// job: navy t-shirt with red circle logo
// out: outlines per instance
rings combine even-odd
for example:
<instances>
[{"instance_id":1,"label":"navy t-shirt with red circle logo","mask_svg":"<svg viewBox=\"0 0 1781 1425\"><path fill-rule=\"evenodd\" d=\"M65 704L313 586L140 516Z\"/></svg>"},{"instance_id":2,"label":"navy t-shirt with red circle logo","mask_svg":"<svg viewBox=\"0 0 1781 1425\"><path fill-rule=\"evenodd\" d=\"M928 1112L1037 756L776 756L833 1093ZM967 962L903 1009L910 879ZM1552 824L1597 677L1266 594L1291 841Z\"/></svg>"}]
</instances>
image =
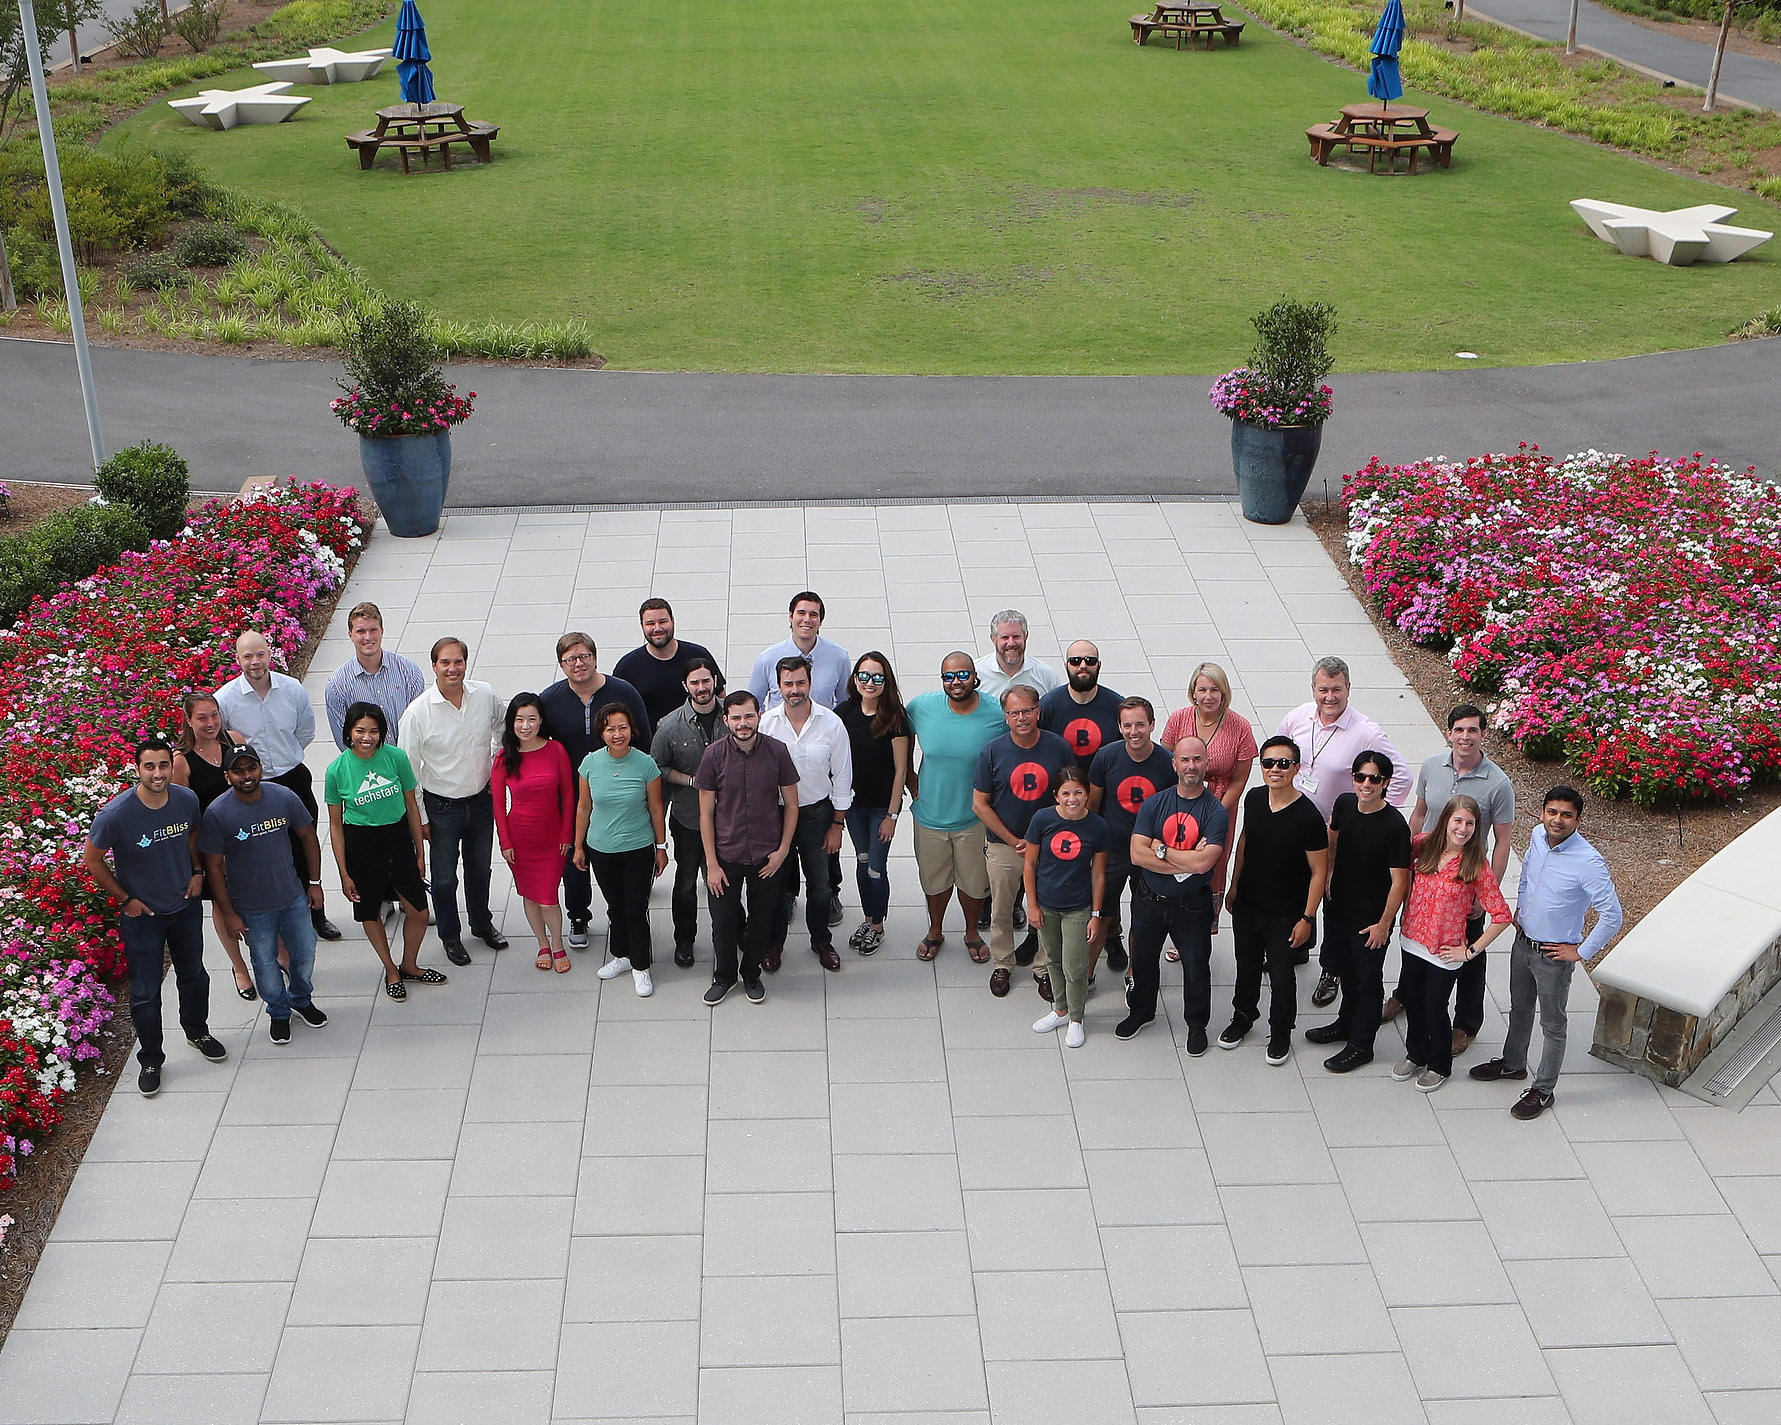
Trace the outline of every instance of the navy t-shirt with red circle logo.
<instances>
[{"instance_id":1,"label":"navy t-shirt with red circle logo","mask_svg":"<svg viewBox=\"0 0 1781 1425\"><path fill-rule=\"evenodd\" d=\"M1147 799L1138 810L1133 834L1160 841L1173 850L1192 850L1205 840L1218 845L1228 845L1229 817L1221 801L1207 789L1191 800L1182 796L1177 786L1170 786ZM1180 881L1172 870L1143 867L1147 888L1155 895L1167 898L1180 898L1210 888L1206 875L1191 875Z\"/></svg>"},{"instance_id":2,"label":"navy t-shirt with red circle logo","mask_svg":"<svg viewBox=\"0 0 1781 1425\"><path fill-rule=\"evenodd\" d=\"M1060 774L1074 760L1066 743L1056 734L1039 730L1036 744L1029 749L1018 746L1011 735L1003 735L986 746L979 755L973 789L989 794L993 808L1013 837L1024 840L1030 821L1037 812L1053 805ZM999 837L987 831L988 840L999 843Z\"/></svg>"},{"instance_id":3,"label":"navy t-shirt with red circle logo","mask_svg":"<svg viewBox=\"0 0 1781 1425\"><path fill-rule=\"evenodd\" d=\"M1087 772L1094 757L1102 748L1121 741L1118 724L1120 695L1103 687L1097 689L1089 704L1076 703L1066 683L1041 697L1039 726L1062 737L1069 747L1077 764Z\"/></svg>"},{"instance_id":4,"label":"navy t-shirt with red circle logo","mask_svg":"<svg viewBox=\"0 0 1781 1425\"><path fill-rule=\"evenodd\" d=\"M1066 819L1056 807L1044 809L1033 817L1028 829L1028 839L1040 848L1034 873L1040 907L1061 912L1093 908L1092 868L1094 856L1109 849L1114 836L1105 820L1092 812L1076 820Z\"/></svg>"},{"instance_id":5,"label":"navy t-shirt with red circle logo","mask_svg":"<svg viewBox=\"0 0 1781 1425\"><path fill-rule=\"evenodd\" d=\"M1110 856L1110 864L1129 863L1129 844L1138 811L1145 800L1162 790L1176 785L1177 779L1170 753L1154 743L1150 755L1141 762L1132 758L1123 740L1117 740L1096 754L1089 770L1090 784L1103 790L1100 812L1115 835L1116 843Z\"/></svg>"}]
</instances>

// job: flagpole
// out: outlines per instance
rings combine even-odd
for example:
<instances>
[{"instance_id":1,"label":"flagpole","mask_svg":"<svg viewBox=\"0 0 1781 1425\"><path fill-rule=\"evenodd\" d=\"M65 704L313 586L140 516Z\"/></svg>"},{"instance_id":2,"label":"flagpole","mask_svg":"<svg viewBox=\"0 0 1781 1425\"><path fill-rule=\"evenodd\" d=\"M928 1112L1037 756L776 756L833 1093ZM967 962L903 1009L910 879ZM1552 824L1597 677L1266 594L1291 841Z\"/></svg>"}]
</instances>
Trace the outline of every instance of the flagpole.
<instances>
[{"instance_id":1,"label":"flagpole","mask_svg":"<svg viewBox=\"0 0 1781 1425\"><path fill-rule=\"evenodd\" d=\"M103 464L105 457L97 400L63 190L38 37L34 0L18 0L34 107L44 159L46 180L52 211L94 469Z\"/></svg>"}]
</instances>

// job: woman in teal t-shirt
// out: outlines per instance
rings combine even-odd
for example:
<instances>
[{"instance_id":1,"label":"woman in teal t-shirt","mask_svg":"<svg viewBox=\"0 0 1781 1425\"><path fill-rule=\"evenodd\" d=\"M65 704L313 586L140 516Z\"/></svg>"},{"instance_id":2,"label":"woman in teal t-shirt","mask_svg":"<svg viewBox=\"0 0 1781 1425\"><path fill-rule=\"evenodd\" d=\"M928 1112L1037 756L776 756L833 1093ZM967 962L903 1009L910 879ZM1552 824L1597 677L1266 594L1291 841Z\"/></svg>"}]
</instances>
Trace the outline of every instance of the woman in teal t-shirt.
<instances>
[{"instance_id":1,"label":"woman in teal t-shirt","mask_svg":"<svg viewBox=\"0 0 1781 1425\"><path fill-rule=\"evenodd\" d=\"M415 789L418 782L407 754L387 744L387 717L378 705L361 701L350 706L342 722L347 746L325 773L324 799L329 809L331 840L344 894L354 905L354 919L362 925L384 968L386 994L394 1000L406 999L405 982L443 984L447 978L438 971L418 966L418 954L427 929L424 840ZM398 897L403 905L403 954L400 967L394 962L382 918L382 905Z\"/></svg>"},{"instance_id":2,"label":"woman in teal t-shirt","mask_svg":"<svg viewBox=\"0 0 1781 1425\"><path fill-rule=\"evenodd\" d=\"M632 746L637 733L627 708L614 702L601 707L593 722L604 747L589 753L580 764L574 864L593 871L609 912L609 959L596 973L605 980L631 970L637 994L647 996L653 992L648 904L653 879L661 875L667 863L665 814L660 768L650 755Z\"/></svg>"}]
</instances>

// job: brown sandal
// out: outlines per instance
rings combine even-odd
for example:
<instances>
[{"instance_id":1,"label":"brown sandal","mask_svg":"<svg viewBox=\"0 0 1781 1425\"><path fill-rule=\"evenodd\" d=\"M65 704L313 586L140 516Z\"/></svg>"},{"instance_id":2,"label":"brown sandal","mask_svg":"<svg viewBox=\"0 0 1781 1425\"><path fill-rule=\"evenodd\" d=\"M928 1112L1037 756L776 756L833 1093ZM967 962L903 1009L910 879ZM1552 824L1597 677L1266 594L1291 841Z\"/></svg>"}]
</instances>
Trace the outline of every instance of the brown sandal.
<instances>
[{"instance_id":1,"label":"brown sandal","mask_svg":"<svg viewBox=\"0 0 1781 1425\"><path fill-rule=\"evenodd\" d=\"M972 961L978 963L986 963L990 958L990 949L983 940L966 940L965 947Z\"/></svg>"},{"instance_id":2,"label":"brown sandal","mask_svg":"<svg viewBox=\"0 0 1781 1425\"><path fill-rule=\"evenodd\" d=\"M944 938L926 937L921 940L917 952L918 959L925 962L930 962L935 959L944 944Z\"/></svg>"}]
</instances>

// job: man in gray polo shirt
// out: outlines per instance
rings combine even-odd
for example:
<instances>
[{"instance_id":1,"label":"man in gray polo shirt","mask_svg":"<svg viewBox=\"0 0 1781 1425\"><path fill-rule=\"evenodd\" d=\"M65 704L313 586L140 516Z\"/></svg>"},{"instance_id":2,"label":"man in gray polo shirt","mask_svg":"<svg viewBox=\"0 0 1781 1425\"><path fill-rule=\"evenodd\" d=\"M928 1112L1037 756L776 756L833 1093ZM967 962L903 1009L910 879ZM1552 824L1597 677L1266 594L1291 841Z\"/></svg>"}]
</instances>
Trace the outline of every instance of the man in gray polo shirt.
<instances>
[{"instance_id":1,"label":"man in gray polo shirt","mask_svg":"<svg viewBox=\"0 0 1781 1425\"><path fill-rule=\"evenodd\" d=\"M1459 704L1447 716L1450 753L1434 755L1422 764L1415 785L1415 800L1409 823L1412 835L1420 834L1454 795L1467 795L1477 801L1491 834L1489 863L1499 886L1504 884L1515 817L1515 793L1509 777L1482 751L1487 721L1485 713L1475 705ZM1457 1056L1469 1048L1482 1027L1486 982L1486 956L1477 954L1459 968L1453 1022L1453 1053ZM1467 944L1475 943L1484 928L1485 918L1481 912L1467 921ZM1394 1018L1402 1009L1401 996L1395 991L1385 1006L1384 1019Z\"/></svg>"}]
</instances>

